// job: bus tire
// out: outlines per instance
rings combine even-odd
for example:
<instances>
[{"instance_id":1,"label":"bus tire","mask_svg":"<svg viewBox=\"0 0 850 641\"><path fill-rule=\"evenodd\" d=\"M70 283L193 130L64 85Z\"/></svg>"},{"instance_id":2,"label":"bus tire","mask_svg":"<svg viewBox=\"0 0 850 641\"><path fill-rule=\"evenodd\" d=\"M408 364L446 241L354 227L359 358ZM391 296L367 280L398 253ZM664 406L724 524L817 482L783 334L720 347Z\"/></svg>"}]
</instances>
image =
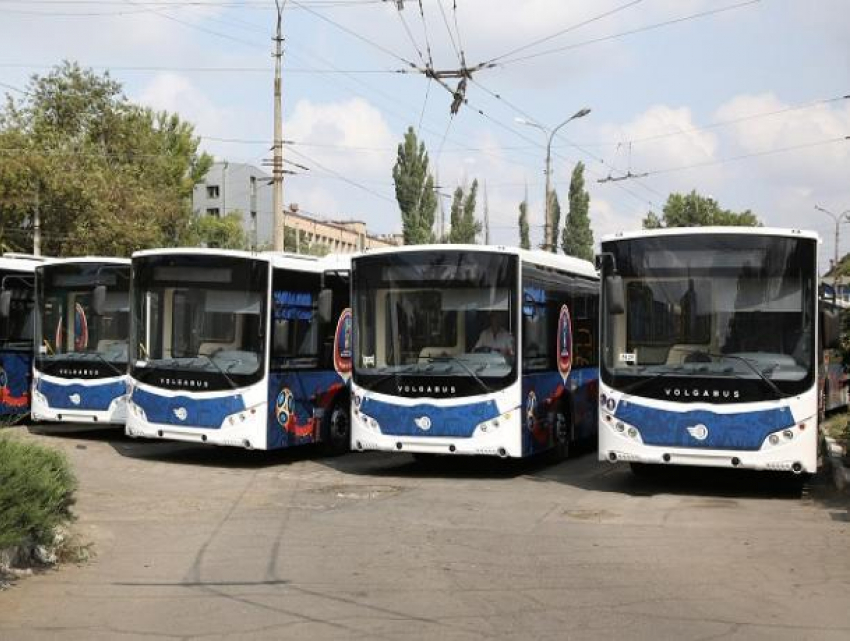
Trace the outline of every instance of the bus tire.
<instances>
[{"instance_id":1,"label":"bus tire","mask_svg":"<svg viewBox=\"0 0 850 641\"><path fill-rule=\"evenodd\" d=\"M327 432L326 451L327 455L336 456L349 452L351 444L351 425L348 404L344 398L334 404L328 417Z\"/></svg>"},{"instance_id":2,"label":"bus tire","mask_svg":"<svg viewBox=\"0 0 850 641\"><path fill-rule=\"evenodd\" d=\"M566 407L561 407L553 414L553 428L554 446L552 452L552 457L553 461L558 462L564 461L569 457L572 441L572 428Z\"/></svg>"}]
</instances>

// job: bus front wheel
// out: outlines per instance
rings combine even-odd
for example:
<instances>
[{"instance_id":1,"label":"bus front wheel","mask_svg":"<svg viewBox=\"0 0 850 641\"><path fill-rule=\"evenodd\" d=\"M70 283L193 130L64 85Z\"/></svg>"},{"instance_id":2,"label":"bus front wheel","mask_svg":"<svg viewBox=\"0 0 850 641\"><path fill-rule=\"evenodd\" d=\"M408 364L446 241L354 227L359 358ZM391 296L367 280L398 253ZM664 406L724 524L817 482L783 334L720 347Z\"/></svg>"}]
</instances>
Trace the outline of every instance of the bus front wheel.
<instances>
[{"instance_id":1,"label":"bus front wheel","mask_svg":"<svg viewBox=\"0 0 850 641\"><path fill-rule=\"evenodd\" d=\"M552 457L556 462L565 460L569 457L571 440L571 426L565 410L561 407L555 414L553 418L554 446L552 453Z\"/></svg>"},{"instance_id":2,"label":"bus front wheel","mask_svg":"<svg viewBox=\"0 0 850 641\"><path fill-rule=\"evenodd\" d=\"M346 402L338 402L333 406L328 419L328 423L326 447L327 453L331 455L340 455L346 453L350 450L350 442L351 438L350 425L350 418Z\"/></svg>"}]
</instances>

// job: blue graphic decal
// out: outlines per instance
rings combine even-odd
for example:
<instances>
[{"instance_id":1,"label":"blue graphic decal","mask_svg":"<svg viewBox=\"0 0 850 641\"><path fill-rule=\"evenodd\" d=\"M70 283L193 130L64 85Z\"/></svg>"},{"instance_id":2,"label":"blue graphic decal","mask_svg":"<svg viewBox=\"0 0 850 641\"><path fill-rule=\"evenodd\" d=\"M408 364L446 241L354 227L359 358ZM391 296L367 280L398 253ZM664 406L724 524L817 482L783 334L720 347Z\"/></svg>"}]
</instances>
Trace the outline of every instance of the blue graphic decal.
<instances>
[{"instance_id":1,"label":"blue graphic decal","mask_svg":"<svg viewBox=\"0 0 850 641\"><path fill-rule=\"evenodd\" d=\"M313 314L313 297L310 292L284 291L279 290L273 292L273 318L276 320L312 320Z\"/></svg>"},{"instance_id":2,"label":"blue graphic decal","mask_svg":"<svg viewBox=\"0 0 850 641\"><path fill-rule=\"evenodd\" d=\"M17 415L29 413L30 403L29 393L31 382L31 357L29 353L11 352L1 352L0 357L0 415Z\"/></svg>"},{"instance_id":3,"label":"blue graphic decal","mask_svg":"<svg viewBox=\"0 0 850 641\"><path fill-rule=\"evenodd\" d=\"M555 445L551 419L555 410L565 394L569 394L572 405L573 431L575 439L587 439L595 435L598 428L598 368L583 368L571 370L565 387L560 372L552 371L522 375L522 393L525 400L533 393L536 401L534 429L527 429L527 421L522 432L522 456L529 456L546 450Z\"/></svg>"},{"instance_id":4,"label":"blue graphic decal","mask_svg":"<svg viewBox=\"0 0 850 641\"><path fill-rule=\"evenodd\" d=\"M346 384L336 371L320 371L295 371L270 374L269 380L268 402L269 406L267 445L268 449L288 447L323 441L321 416L330 411L340 392L344 391Z\"/></svg>"},{"instance_id":5,"label":"blue graphic decal","mask_svg":"<svg viewBox=\"0 0 850 641\"><path fill-rule=\"evenodd\" d=\"M226 417L246 409L243 396L237 395L206 399L200 399L183 396L167 397L136 388L132 395L132 401L144 410L147 419L150 423L193 428L219 429Z\"/></svg>"},{"instance_id":6,"label":"blue graphic decal","mask_svg":"<svg viewBox=\"0 0 850 641\"><path fill-rule=\"evenodd\" d=\"M616 408L615 417L637 428L645 445L713 449L758 450L766 437L771 433L793 425L796 421L788 407L730 414L720 414L705 410L696 410L684 412L667 411L622 400Z\"/></svg>"},{"instance_id":7,"label":"blue graphic decal","mask_svg":"<svg viewBox=\"0 0 850 641\"><path fill-rule=\"evenodd\" d=\"M50 407L54 409L100 411L107 411L113 400L127 393L127 384L123 381L116 381L102 384L88 385L55 383L40 379L37 385L38 391L45 396Z\"/></svg>"},{"instance_id":8,"label":"blue graphic decal","mask_svg":"<svg viewBox=\"0 0 850 641\"><path fill-rule=\"evenodd\" d=\"M420 404L408 407L383 402L368 398L362 402L361 411L378 422L382 433L386 435L403 436L470 438L479 423L499 417L500 413L494 400L449 407L440 407L430 404Z\"/></svg>"}]
</instances>

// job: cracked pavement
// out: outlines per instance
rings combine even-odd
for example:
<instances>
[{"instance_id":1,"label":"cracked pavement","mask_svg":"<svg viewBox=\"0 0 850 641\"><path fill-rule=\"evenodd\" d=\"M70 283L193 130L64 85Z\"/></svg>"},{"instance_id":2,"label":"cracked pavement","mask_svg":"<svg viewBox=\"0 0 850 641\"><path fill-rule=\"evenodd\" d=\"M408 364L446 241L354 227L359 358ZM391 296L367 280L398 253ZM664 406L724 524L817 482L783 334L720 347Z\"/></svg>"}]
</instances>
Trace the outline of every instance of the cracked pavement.
<instances>
[{"instance_id":1,"label":"cracked pavement","mask_svg":"<svg viewBox=\"0 0 850 641\"><path fill-rule=\"evenodd\" d=\"M266 453L172 443L131 441L116 431L16 428L10 434L59 447L71 457L80 481L75 530L94 545L94 558L83 566L68 565L25 579L0 595L0 638L6 639L263 639L566 639L850 639L850 502L818 477L802 485L789 477L733 471L666 470L648 480L633 477L626 466L602 464L589 452L552 467L544 462L453 458L422 464L405 455L359 454L323 459L313 449Z\"/></svg>"}]
</instances>

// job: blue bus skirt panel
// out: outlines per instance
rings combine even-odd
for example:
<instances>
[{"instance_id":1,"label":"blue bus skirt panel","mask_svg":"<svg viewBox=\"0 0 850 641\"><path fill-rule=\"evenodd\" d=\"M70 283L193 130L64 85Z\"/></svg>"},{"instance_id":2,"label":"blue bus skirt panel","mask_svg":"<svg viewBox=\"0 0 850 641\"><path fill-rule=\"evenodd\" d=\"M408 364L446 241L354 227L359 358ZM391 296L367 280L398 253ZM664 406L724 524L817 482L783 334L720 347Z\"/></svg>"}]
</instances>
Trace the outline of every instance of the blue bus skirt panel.
<instances>
[{"instance_id":1,"label":"blue bus skirt panel","mask_svg":"<svg viewBox=\"0 0 850 641\"><path fill-rule=\"evenodd\" d=\"M242 395L236 395L207 399L200 399L184 396L166 397L136 388L133 393L132 402L143 410L149 423L208 429L220 429L225 419L229 416L247 409Z\"/></svg>"},{"instance_id":2,"label":"blue bus skirt panel","mask_svg":"<svg viewBox=\"0 0 850 641\"><path fill-rule=\"evenodd\" d=\"M682 412L668 411L628 401L620 401L615 412L615 418L637 429L644 444L655 446L712 449L747 450L759 450L769 434L796 425L790 408L786 407L728 414L720 414L705 410L695 410ZM701 441L697 436L705 436Z\"/></svg>"},{"instance_id":3,"label":"blue bus skirt panel","mask_svg":"<svg viewBox=\"0 0 850 641\"><path fill-rule=\"evenodd\" d=\"M450 406L440 406L428 403L422 403L411 406L403 406L367 398L362 403L360 410L363 414L377 421L381 433L385 435L416 437L451 438L470 438L481 423L497 418L501 414L495 401L490 400ZM423 421L426 416L429 421Z\"/></svg>"},{"instance_id":4,"label":"blue bus skirt panel","mask_svg":"<svg viewBox=\"0 0 850 641\"><path fill-rule=\"evenodd\" d=\"M522 405L521 410L522 438L522 456L530 456L544 451L554 446L554 431L550 416L566 394L569 394L572 405L573 434L576 439L590 438L598 428L598 369L594 368L572 369L565 385L559 372L546 372L522 375Z\"/></svg>"},{"instance_id":5,"label":"blue bus skirt panel","mask_svg":"<svg viewBox=\"0 0 850 641\"><path fill-rule=\"evenodd\" d=\"M321 432L325 412L330 412L340 393L347 387L342 377L335 370L297 372L273 373L269 375L267 445L268 449L288 447L320 442L324 436Z\"/></svg>"},{"instance_id":6,"label":"blue bus skirt panel","mask_svg":"<svg viewBox=\"0 0 850 641\"><path fill-rule=\"evenodd\" d=\"M32 358L28 353L8 352L0 352L0 415L22 415L29 412L30 406L31 366Z\"/></svg>"},{"instance_id":7,"label":"blue bus skirt panel","mask_svg":"<svg viewBox=\"0 0 850 641\"><path fill-rule=\"evenodd\" d=\"M37 384L37 390L45 397L50 408L73 410L107 411L114 400L126 394L128 385L123 381L117 381L99 385L59 384L41 379Z\"/></svg>"}]
</instances>

